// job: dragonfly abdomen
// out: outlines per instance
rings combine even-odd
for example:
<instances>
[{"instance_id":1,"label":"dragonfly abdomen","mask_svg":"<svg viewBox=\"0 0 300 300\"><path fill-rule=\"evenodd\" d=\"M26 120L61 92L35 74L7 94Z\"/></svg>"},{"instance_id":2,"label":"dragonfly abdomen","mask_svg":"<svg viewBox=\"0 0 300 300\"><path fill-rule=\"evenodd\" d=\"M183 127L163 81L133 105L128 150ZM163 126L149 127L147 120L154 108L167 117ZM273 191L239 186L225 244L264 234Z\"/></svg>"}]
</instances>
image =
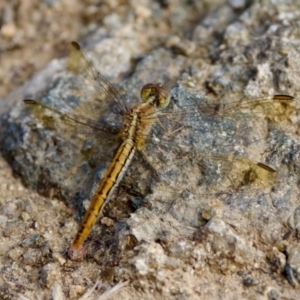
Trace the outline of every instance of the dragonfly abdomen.
<instances>
[{"instance_id":1,"label":"dragonfly abdomen","mask_svg":"<svg viewBox=\"0 0 300 300\"><path fill-rule=\"evenodd\" d=\"M76 249L80 248L89 234L92 228L96 221L99 214L103 209L105 204L109 202L115 189L119 184L123 177L127 169L133 158L136 148L134 143L132 139L128 138L122 142L110 166L106 172L102 181L93 197L92 201L89 208L86 213L80 225L79 229L75 238L72 244L71 248Z\"/></svg>"}]
</instances>

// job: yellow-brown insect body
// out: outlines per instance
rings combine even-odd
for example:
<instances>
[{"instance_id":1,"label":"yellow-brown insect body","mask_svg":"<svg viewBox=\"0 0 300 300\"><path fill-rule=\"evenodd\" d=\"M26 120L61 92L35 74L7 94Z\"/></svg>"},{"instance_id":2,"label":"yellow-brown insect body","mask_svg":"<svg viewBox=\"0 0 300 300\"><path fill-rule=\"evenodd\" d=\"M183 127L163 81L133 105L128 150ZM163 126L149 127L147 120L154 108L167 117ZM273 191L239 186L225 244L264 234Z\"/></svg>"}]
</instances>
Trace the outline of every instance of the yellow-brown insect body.
<instances>
[{"instance_id":1,"label":"yellow-brown insect body","mask_svg":"<svg viewBox=\"0 0 300 300\"><path fill-rule=\"evenodd\" d=\"M83 244L90 232L104 206L111 198L114 191L123 177L135 153L136 149L142 151L144 147L145 140L152 126L157 119L157 109L166 107L169 102L169 93L160 84L146 84L141 91L141 97L144 102L133 106L125 115L124 123L120 134L123 141L114 157L110 166L106 172L96 192L93 197L90 205L79 227L79 229L71 246L71 250L79 249Z\"/></svg>"}]
</instances>

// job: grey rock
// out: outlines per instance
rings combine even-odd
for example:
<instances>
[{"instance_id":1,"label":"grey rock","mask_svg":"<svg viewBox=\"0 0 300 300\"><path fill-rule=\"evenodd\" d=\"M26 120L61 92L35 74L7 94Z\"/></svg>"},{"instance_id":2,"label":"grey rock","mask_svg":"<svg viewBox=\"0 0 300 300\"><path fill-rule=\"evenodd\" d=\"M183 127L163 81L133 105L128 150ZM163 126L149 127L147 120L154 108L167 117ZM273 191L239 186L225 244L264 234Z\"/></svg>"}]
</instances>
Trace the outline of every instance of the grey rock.
<instances>
[{"instance_id":1,"label":"grey rock","mask_svg":"<svg viewBox=\"0 0 300 300\"><path fill-rule=\"evenodd\" d=\"M288 258L287 263L285 269L285 273L287 277L288 280L292 286L297 286L299 285L300 269L300 248L298 244L294 245L292 245L287 249L288 254Z\"/></svg>"}]
</instances>

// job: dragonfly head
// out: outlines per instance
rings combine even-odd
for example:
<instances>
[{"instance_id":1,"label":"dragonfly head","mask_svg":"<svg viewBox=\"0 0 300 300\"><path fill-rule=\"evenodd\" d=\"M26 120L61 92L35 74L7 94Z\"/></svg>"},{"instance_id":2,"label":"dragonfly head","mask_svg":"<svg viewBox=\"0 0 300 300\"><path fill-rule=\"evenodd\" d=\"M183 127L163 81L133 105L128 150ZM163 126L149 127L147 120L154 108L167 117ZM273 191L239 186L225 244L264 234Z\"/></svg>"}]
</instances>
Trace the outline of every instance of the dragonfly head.
<instances>
[{"instance_id":1,"label":"dragonfly head","mask_svg":"<svg viewBox=\"0 0 300 300\"><path fill-rule=\"evenodd\" d=\"M141 90L141 97L144 102L148 102L151 98L152 102L154 100L157 106L157 107L162 109L167 107L170 101L170 95L167 89L162 86L164 85L160 84L156 84L151 83L144 85Z\"/></svg>"}]
</instances>

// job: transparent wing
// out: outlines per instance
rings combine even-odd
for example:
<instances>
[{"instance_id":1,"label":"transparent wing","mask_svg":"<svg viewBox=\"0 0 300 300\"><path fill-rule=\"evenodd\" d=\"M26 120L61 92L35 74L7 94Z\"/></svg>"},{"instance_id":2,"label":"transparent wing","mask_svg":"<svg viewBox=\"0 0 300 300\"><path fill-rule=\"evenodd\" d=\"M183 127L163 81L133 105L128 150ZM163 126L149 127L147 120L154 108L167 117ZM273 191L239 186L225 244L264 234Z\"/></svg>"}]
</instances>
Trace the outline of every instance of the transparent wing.
<instances>
[{"instance_id":1,"label":"transparent wing","mask_svg":"<svg viewBox=\"0 0 300 300\"><path fill-rule=\"evenodd\" d=\"M198 125L204 120L200 118L208 117L216 120L221 119L231 119L236 125L236 127L247 118L256 117L264 118L274 125L278 126L285 130L296 131L300 119L299 100L289 95L279 95L269 96L252 99L241 99L241 101L223 102L212 101L203 97L196 97L193 99L185 99L178 103L175 95L175 99L167 109L157 114L158 115L160 124L169 132L173 132L184 126L189 126Z\"/></svg>"},{"instance_id":2,"label":"transparent wing","mask_svg":"<svg viewBox=\"0 0 300 300\"><path fill-rule=\"evenodd\" d=\"M263 189L261 190L271 189L275 184L277 173L274 169L262 163L253 161L239 156L220 154L214 154L210 155L201 155L199 161L198 165L200 168L203 175L202 179L199 181L200 185L204 185L208 192L214 194L221 193L225 191L228 193L229 191L236 192L256 190Z\"/></svg>"},{"instance_id":3,"label":"transparent wing","mask_svg":"<svg viewBox=\"0 0 300 300\"><path fill-rule=\"evenodd\" d=\"M294 128L293 131L298 130L295 125L299 123L300 117L300 112L299 108L300 104L297 98L287 95L276 95L272 96L269 96L252 99L242 99L239 101L215 104L207 102L202 103L197 106L198 112L203 115L229 117L234 116L238 122L238 114L243 117L247 115L252 116L254 115L260 117L265 118L272 123L279 126L284 129L290 129Z\"/></svg>"},{"instance_id":4,"label":"transparent wing","mask_svg":"<svg viewBox=\"0 0 300 300\"><path fill-rule=\"evenodd\" d=\"M73 90L74 96L89 100L86 104L82 104L81 109L86 112L89 116L97 118L106 110L108 106L112 106L114 111L121 114L127 112L127 108L123 98L115 88L111 85L107 79L94 69L93 65L82 51L80 47L76 42L72 42L70 54L67 61L67 70L76 75L77 76L76 89Z\"/></svg>"},{"instance_id":5,"label":"transparent wing","mask_svg":"<svg viewBox=\"0 0 300 300\"><path fill-rule=\"evenodd\" d=\"M232 209L244 210L255 205L261 198L264 203L269 195L272 195L274 185L278 183L278 173L267 166L241 157L219 154L212 155L208 154L185 153L175 161L173 158L172 166L166 161L160 172L162 180L159 182L153 181L153 188L156 192L155 199L161 204L152 209L161 209L165 212L170 212L175 218L188 224L193 226L192 215L198 220L200 211L204 208L210 208L214 206L215 201L226 204ZM221 214L224 206L220 206ZM211 211L212 215L216 212Z\"/></svg>"},{"instance_id":6,"label":"transparent wing","mask_svg":"<svg viewBox=\"0 0 300 300\"><path fill-rule=\"evenodd\" d=\"M97 156L97 151L104 148L111 154L114 150L113 144L117 144L116 139L123 123L123 115L127 108L122 97L110 83L100 74L94 70L91 63L82 52L79 45L72 41L71 50L67 62L67 69L70 73L71 77L67 77L59 78L45 95L41 101L29 99L24 100L28 108L34 115L36 119L46 127L53 129L61 136L69 141L74 145L78 147L80 145L79 140L84 141L89 141L92 145L93 151L92 155Z\"/></svg>"}]
</instances>

